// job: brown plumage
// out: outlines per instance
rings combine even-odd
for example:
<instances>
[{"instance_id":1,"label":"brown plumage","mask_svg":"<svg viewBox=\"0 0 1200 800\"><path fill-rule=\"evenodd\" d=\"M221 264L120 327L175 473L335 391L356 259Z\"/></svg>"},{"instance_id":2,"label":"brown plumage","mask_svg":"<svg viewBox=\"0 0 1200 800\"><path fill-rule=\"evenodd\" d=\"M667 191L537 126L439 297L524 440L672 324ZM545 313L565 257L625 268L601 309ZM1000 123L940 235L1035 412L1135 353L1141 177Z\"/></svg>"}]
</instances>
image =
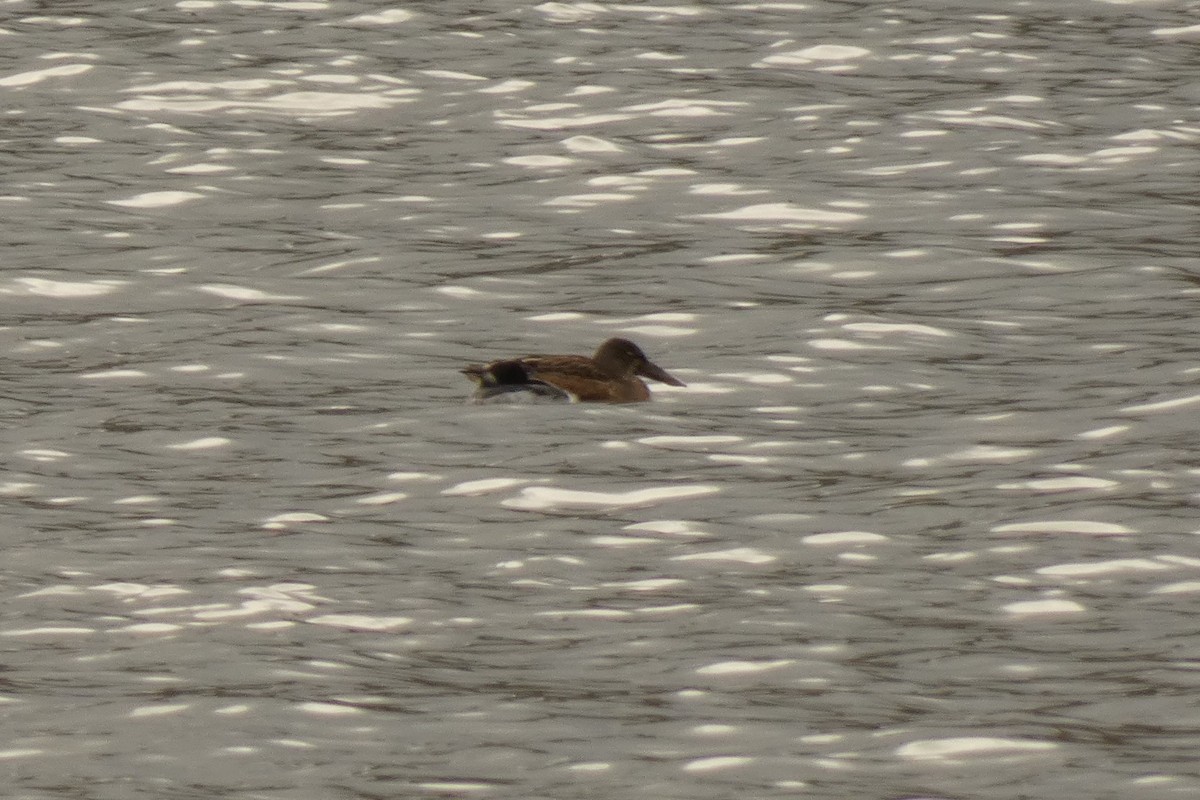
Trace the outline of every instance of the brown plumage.
<instances>
[{"instance_id":1,"label":"brown plumage","mask_svg":"<svg viewBox=\"0 0 1200 800\"><path fill-rule=\"evenodd\" d=\"M627 339L613 338L602 343L593 356L573 355L533 355L515 359L503 359L482 365L476 364L464 368L462 372L479 384L483 384L489 375L493 375L497 365L518 362L531 380L551 385L567 392L580 401L618 403L638 402L650 400L650 391L639 375L674 386L685 386L683 383L649 360L637 345Z\"/></svg>"}]
</instances>

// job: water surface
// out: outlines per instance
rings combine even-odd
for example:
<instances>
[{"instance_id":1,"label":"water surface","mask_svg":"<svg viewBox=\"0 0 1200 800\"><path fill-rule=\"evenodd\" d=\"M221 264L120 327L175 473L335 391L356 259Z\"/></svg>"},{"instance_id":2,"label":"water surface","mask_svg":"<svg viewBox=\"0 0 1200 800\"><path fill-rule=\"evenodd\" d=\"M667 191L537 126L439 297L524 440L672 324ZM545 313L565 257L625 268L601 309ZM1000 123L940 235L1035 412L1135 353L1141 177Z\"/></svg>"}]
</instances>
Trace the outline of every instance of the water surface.
<instances>
[{"instance_id":1,"label":"water surface","mask_svg":"<svg viewBox=\"0 0 1200 800\"><path fill-rule=\"evenodd\" d=\"M6 174L0 306L5 340L3 644L6 783L13 798L713 797L1160 798L1195 796L1197 569L1195 152L1194 19L1171 5L1093 2L884 7L826 3L409 5L185 0L170 6L13 3L3 24ZM466 362L533 352L586 352L609 335L629 336L687 385L637 406L470 406Z\"/></svg>"}]
</instances>

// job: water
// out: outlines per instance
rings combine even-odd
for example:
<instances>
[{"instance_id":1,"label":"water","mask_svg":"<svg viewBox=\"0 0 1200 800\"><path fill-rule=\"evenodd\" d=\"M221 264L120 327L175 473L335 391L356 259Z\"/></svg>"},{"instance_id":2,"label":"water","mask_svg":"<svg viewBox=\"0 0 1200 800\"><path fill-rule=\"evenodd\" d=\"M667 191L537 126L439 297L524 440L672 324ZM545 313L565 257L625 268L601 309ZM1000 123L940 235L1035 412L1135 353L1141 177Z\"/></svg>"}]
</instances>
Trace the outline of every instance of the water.
<instances>
[{"instance_id":1,"label":"water","mask_svg":"<svg viewBox=\"0 0 1200 800\"><path fill-rule=\"evenodd\" d=\"M1195 151L1194 16L1171 5L1090 2L993 6L794 4L365 4L184 1L171 6L8 3L0 84L5 99L4 434L3 776L10 798L716 797L1161 798L1197 795L1197 569ZM688 385L639 406L469 406L463 363L532 352L588 352L609 335L627 335Z\"/></svg>"}]
</instances>

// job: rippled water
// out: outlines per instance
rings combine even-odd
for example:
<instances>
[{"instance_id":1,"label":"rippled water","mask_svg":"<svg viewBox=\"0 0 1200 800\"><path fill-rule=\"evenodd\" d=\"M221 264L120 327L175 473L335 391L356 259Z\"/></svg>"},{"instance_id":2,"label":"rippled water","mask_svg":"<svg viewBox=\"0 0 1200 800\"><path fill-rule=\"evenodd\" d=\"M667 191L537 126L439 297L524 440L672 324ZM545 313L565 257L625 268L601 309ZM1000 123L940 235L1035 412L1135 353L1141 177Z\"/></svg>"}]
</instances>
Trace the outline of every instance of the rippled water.
<instances>
[{"instance_id":1,"label":"rippled water","mask_svg":"<svg viewBox=\"0 0 1200 800\"><path fill-rule=\"evenodd\" d=\"M1195 16L1172 4L1097 2L883 6L812 3L478 5L185 0L169 5L10 2L0 29L5 152L3 314L5 499L0 766L11 798L744 797L1012 798L1189 798L1200 792L1197 603L1200 586L1197 350ZM651 405L469 406L463 363L532 352L588 352L609 335L630 336L688 388L655 386Z\"/></svg>"}]
</instances>

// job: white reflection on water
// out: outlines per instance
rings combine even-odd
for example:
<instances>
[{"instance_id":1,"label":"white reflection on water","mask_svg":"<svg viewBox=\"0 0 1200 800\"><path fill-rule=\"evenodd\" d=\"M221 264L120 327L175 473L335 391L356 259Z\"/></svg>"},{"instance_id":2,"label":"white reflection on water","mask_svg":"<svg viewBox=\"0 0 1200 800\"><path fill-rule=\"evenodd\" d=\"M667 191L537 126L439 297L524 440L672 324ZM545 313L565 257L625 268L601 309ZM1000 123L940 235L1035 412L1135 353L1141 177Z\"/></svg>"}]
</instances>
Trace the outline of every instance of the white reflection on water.
<instances>
[{"instance_id":1,"label":"white reflection on water","mask_svg":"<svg viewBox=\"0 0 1200 800\"><path fill-rule=\"evenodd\" d=\"M571 490L552 487L538 486L525 488L519 496L504 500L501 504L506 507L520 510L533 511L575 508L613 509L649 506L712 494L720 491L720 487L712 485L680 485L635 489L625 492L604 492Z\"/></svg>"},{"instance_id":2,"label":"white reflection on water","mask_svg":"<svg viewBox=\"0 0 1200 800\"><path fill-rule=\"evenodd\" d=\"M1051 742L1023 739L992 737L966 736L940 739L919 740L908 743L896 749L896 755L902 758L953 761L961 761L974 757L986 757L1050 751L1057 749L1059 745Z\"/></svg>"}]
</instances>

